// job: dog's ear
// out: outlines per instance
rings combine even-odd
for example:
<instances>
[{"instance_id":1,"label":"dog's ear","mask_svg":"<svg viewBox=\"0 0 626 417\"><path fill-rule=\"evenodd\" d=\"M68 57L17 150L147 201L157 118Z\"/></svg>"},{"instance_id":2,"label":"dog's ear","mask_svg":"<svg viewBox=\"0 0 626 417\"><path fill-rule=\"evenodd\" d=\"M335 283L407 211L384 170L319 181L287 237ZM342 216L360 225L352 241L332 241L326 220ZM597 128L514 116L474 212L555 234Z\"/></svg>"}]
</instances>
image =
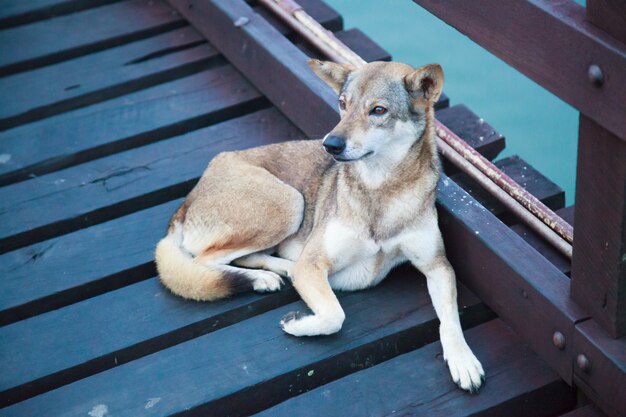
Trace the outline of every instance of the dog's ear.
<instances>
[{"instance_id":1,"label":"dog's ear","mask_svg":"<svg viewBox=\"0 0 626 417\"><path fill-rule=\"evenodd\" d=\"M328 61L322 61L315 59L309 59L308 64L312 70L338 94L346 81L350 73L355 69L352 65L346 64L339 64Z\"/></svg>"},{"instance_id":2,"label":"dog's ear","mask_svg":"<svg viewBox=\"0 0 626 417\"><path fill-rule=\"evenodd\" d=\"M404 80L406 88L413 100L419 101L424 100L430 104L434 104L439 98L441 94L443 86L443 72L441 66L437 64L430 64L417 69L405 76Z\"/></svg>"}]
</instances>

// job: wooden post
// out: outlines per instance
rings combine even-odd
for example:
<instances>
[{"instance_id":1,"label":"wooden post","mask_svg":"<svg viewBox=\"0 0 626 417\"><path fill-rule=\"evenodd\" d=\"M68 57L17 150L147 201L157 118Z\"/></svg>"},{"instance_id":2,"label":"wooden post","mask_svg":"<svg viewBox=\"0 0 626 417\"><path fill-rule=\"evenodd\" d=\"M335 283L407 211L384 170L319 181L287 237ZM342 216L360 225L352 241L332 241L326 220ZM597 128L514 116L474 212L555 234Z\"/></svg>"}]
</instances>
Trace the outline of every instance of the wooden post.
<instances>
[{"instance_id":1,"label":"wooden post","mask_svg":"<svg viewBox=\"0 0 626 417\"><path fill-rule=\"evenodd\" d=\"M571 292L572 298L589 312L594 319L614 338L626 335L626 137L619 137L601 126L581 112L580 119L576 195L575 234ZM611 0L588 0L587 5L587 20L619 40L625 43L624 28L614 22L626 21L626 8ZM589 81L603 89L603 80L612 75L602 73L602 62L596 62L597 67L589 72ZM608 15L616 13L611 19L603 19Z\"/></svg>"},{"instance_id":2,"label":"wooden post","mask_svg":"<svg viewBox=\"0 0 626 417\"><path fill-rule=\"evenodd\" d=\"M618 337L626 333L626 277L625 273L626 259L625 251L626 215L626 142L607 131L586 116L581 114L580 119L576 195L574 250L571 291L572 296L577 303L586 309L597 322L614 337Z\"/></svg>"}]
</instances>

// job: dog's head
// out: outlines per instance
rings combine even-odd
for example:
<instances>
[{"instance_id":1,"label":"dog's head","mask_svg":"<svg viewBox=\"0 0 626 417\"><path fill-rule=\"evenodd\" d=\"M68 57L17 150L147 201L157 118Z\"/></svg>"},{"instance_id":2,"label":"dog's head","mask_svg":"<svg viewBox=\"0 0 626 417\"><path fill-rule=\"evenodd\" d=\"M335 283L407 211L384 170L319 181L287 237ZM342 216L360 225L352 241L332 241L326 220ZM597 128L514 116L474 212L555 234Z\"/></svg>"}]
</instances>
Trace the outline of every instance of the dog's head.
<instances>
[{"instance_id":1,"label":"dog's head","mask_svg":"<svg viewBox=\"0 0 626 417\"><path fill-rule=\"evenodd\" d=\"M423 134L429 118L433 116L433 106L440 96L443 85L443 72L439 65L434 64L415 69L407 65L393 62L372 62L358 68L348 65L322 61L311 59L308 64L318 76L333 88L339 97L338 102L341 117L341 121L325 138L323 143L326 151L339 161L353 161L369 158L392 158L408 150Z\"/></svg>"}]
</instances>

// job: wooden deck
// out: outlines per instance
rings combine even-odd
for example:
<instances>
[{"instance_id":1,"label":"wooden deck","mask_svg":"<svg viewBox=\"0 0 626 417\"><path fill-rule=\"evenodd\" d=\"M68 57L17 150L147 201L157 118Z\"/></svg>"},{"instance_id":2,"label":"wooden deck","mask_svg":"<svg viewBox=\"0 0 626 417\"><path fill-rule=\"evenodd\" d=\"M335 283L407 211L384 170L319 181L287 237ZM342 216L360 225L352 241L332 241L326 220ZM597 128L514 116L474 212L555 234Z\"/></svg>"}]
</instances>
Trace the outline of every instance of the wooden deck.
<instances>
[{"instance_id":1,"label":"wooden deck","mask_svg":"<svg viewBox=\"0 0 626 417\"><path fill-rule=\"evenodd\" d=\"M334 116L325 107L315 107L315 97L325 94L298 82L288 91L259 82L250 72L246 60L230 57L232 46L206 43L207 33L200 33L168 4L160 0L0 0L0 416L119 416L162 415L244 416L603 416L592 406L577 410L576 392L563 378L568 369L555 371L509 325L507 309L496 296L483 302L462 283L459 284L460 313L468 341L485 367L488 381L478 396L461 392L451 381L438 344L438 323L421 275L409 266L399 267L377 288L339 295L347 316L343 330L333 337L294 338L283 333L277 322L286 311L306 309L292 288L266 295L252 293L213 303L195 303L172 296L158 283L152 258L156 242L163 235L169 217L200 176L208 161L219 152L311 136ZM557 277L554 283L510 290L531 299L546 286L558 285L572 267L464 176L451 170L439 186L443 229L450 236L449 252L461 281L478 288L499 279L514 280L516 275L480 252L500 239L510 239L501 252L513 251L531 260L533 272L548 270ZM464 105L450 105L445 95L438 104L437 117L491 160L504 148L504 137ZM319 0L299 0L309 13L368 61L390 59L389 55L357 29L343 29L342 17ZM498 160L497 164L552 208L573 219L573 208L564 209L564 192L517 156ZM219 3L254 16L262 34L294 45L308 56L319 55L254 2ZM286 64L296 56L267 58L248 43L265 71L276 65L276 76L294 76L275 62ZM477 283L472 264L483 262L483 284ZM462 243L482 233L476 246ZM300 100L300 116L288 104ZM509 310L520 315L518 303ZM500 318L490 308L507 313Z\"/></svg>"}]
</instances>

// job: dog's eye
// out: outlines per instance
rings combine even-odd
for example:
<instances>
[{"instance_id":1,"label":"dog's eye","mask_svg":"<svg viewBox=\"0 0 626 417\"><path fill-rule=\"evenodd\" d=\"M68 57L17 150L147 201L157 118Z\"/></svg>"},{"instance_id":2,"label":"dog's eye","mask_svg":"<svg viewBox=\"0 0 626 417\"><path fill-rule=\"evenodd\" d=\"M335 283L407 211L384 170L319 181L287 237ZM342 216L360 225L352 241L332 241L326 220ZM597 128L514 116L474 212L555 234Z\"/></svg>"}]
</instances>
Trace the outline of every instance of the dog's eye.
<instances>
[{"instance_id":1,"label":"dog's eye","mask_svg":"<svg viewBox=\"0 0 626 417\"><path fill-rule=\"evenodd\" d=\"M381 106L376 106L371 110L370 114L378 115L382 115L386 113L387 111L387 109Z\"/></svg>"},{"instance_id":2,"label":"dog's eye","mask_svg":"<svg viewBox=\"0 0 626 417\"><path fill-rule=\"evenodd\" d=\"M346 108L346 104L345 100L341 99L339 99L339 107L341 110L345 110Z\"/></svg>"}]
</instances>

